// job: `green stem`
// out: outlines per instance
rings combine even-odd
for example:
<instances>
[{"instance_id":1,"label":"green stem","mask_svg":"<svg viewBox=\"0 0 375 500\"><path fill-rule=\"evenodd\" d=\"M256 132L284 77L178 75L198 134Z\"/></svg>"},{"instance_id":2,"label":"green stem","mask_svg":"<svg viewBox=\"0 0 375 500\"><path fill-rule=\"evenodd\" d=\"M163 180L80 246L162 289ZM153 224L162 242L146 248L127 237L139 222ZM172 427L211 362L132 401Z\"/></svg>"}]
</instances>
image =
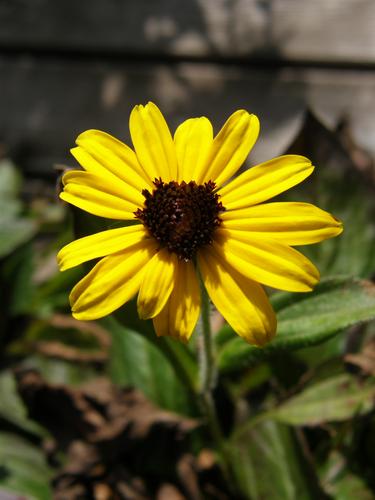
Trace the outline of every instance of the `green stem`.
<instances>
[{"instance_id":1,"label":"green stem","mask_svg":"<svg viewBox=\"0 0 375 500\"><path fill-rule=\"evenodd\" d=\"M203 284L201 282L201 316L200 320L201 342L199 353L200 379L200 394L211 394L216 385L217 379L217 372L215 360L214 346L212 336L210 320L210 306L208 294Z\"/></svg>"},{"instance_id":2,"label":"green stem","mask_svg":"<svg viewBox=\"0 0 375 500\"><path fill-rule=\"evenodd\" d=\"M230 473L230 465L227 461L226 445L218 417L213 396L213 390L215 389L218 377L216 363L214 347L210 321L210 306L208 294L201 279L201 307L200 330L199 358L200 378L200 389L199 394L201 407L207 422L208 427L213 441L218 452L224 475L229 481Z\"/></svg>"}]
</instances>

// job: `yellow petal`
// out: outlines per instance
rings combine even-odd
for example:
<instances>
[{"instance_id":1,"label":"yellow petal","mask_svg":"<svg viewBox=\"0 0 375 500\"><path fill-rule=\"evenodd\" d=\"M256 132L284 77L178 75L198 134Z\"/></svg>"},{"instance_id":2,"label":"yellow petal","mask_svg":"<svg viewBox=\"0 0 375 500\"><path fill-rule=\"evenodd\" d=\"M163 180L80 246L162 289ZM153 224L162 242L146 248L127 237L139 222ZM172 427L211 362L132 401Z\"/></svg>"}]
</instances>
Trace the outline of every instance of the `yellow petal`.
<instances>
[{"instance_id":1,"label":"yellow petal","mask_svg":"<svg viewBox=\"0 0 375 500\"><path fill-rule=\"evenodd\" d=\"M201 169L200 175L197 179L197 183L203 183L211 180L216 182L217 186L224 184L241 166L244 163L258 136L260 127L258 118L244 110L239 110L231 115L215 138L210 152L207 158L205 167Z\"/></svg>"},{"instance_id":2,"label":"yellow petal","mask_svg":"<svg viewBox=\"0 0 375 500\"><path fill-rule=\"evenodd\" d=\"M313 172L314 168L311 164L310 160L302 156L294 155L286 155L271 160L253 167L243 173L219 191L223 205L229 210L244 208L260 203L281 193L300 183Z\"/></svg>"},{"instance_id":3,"label":"yellow petal","mask_svg":"<svg viewBox=\"0 0 375 500\"><path fill-rule=\"evenodd\" d=\"M156 250L156 243L150 239L133 245L121 252L101 259L94 267L73 289L70 295L70 299L73 316L80 320L91 320L100 318L109 314L123 305L137 293L141 284L146 265Z\"/></svg>"},{"instance_id":4,"label":"yellow petal","mask_svg":"<svg viewBox=\"0 0 375 500\"><path fill-rule=\"evenodd\" d=\"M278 202L253 206L245 209L235 210L230 210L222 213L221 217L223 221L223 228L251 232L255 236L269 238L280 241L289 245L303 245L315 243L336 236L342 232L342 223L327 212L322 210L315 206L307 203L287 202Z\"/></svg>"},{"instance_id":5,"label":"yellow petal","mask_svg":"<svg viewBox=\"0 0 375 500\"><path fill-rule=\"evenodd\" d=\"M146 238L147 234L143 225L138 224L131 226L107 230L88 236L76 240L63 247L59 252L57 256L57 260L61 271L74 267L84 262L118 252Z\"/></svg>"},{"instance_id":6,"label":"yellow petal","mask_svg":"<svg viewBox=\"0 0 375 500\"><path fill-rule=\"evenodd\" d=\"M101 172L104 170L113 174L118 178L131 185L140 191L147 186L152 186L150 180L139 163L136 155L133 150L119 140L104 132L97 130L88 130L79 135L76 142L79 147L72 150L72 153L85 169L99 174L98 167ZM86 157L82 155L82 150L86 153Z\"/></svg>"},{"instance_id":7,"label":"yellow petal","mask_svg":"<svg viewBox=\"0 0 375 500\"><path fill-rule=\"evenodd\" d=\"M94 173L77 170L66 171L62 179L65 189L70 184L76 184L91 187L97 190L101 190L106 193L122 198L130 203L132 203L135 209L142 206L144 202L144 197L139 190L118 180L114 177L110 179Z\"/></svg>"},{"instance_id":8,"label":"yellow petal","mask_svg":"<svg viewBox=\"0 0 375 500\"><path fill-rule=\"evenodd\" d=\"M171 253L166 249L162 249L155 255L147 265L142 281L137 302L138 313L141 319L148 319L157 315L165 305L172 291L175 277L175 271L177 264L177 257L175 253Z\"/></svg>"},{"instance_id":9,"label":"yellow petal","mask_svg":"<svg viewBox=\"0 0 375 500\"><path fill-rule=\"evenodd\" d=\"M261 286L248 278L238 273L209 246L198 253L198 262L204 284L212 301L218 310L236 332L240 336L249 343L261 346L272 339L276 331L276 317L265 293Z\"/></svg>"},{"instance_id":10,"label":"yellow petal","mask_svg":"<svg viewBox=\"0 0 375 500\"><path fill-rule=\"evenodd\" d=\"M158 108L154 103L149 102L146 106L138 105L132 111L130 117L130 131L133 144L139 161L145 171L152 180L161 177L163 181L168 182L177 178L177 161L174 143L168 126L162 114Z\"/></svg>"},{"instance_id":11,"label":"yellow petal","mask_svg":"<svg viewBox=\"0 0 375 500\"><path fill-rule=\"evenodd\" d=\"M170 336L178 339L184 342L188 341L195 327L199 317L200 307L200 289L194 266L191 262L186 262L179 260L176 268L175 281L174 287L168 301L162 310L153 320L155 331L158 336Z\"/></svg>"},{"instance_id":12,"label":"yellow petal","mask_svg":"<svg viewBox=\"0 0 375 500\"><path fill-rule=\"evenodd\" d=\"M178 176L177 180L180 182L183 180L188 182L204 175L203 169L206 164L207 157L213 142L213 130L210 121L204 117L189 119L183 122L177 129L174 136L178 165Z\"/></svg>"},{"instance_id":13,"label":"yellow petal","mask_svg":"<svg viewBox=\"0 0 375 500\"><path fill-rule=\"evenodd\" d=\"M219 256L227 261L232 267L245 276L265 285L278 289L289 291L302 292L311 291L319 280L319 273L315 266L304 256L296 250L275 240L269 240L262 238L258 238L245 231L218 229L215 233L213 247Z\"/></svg>"},{"instance_id":14,"label":"yellow petal","mask_svg":"<svg viewBox=\"0 0 375 500\"><path fill-rule=\"evenodd\" d=\"M133 188L122 183L118 183L90 172L80 171L69 171L63 175L64 191L60 194L60 198L92 214L108 218L124 220L134 219L134 213L138 207L143 206L144 197L137 191Z\"/></svg>"}]
</instances>

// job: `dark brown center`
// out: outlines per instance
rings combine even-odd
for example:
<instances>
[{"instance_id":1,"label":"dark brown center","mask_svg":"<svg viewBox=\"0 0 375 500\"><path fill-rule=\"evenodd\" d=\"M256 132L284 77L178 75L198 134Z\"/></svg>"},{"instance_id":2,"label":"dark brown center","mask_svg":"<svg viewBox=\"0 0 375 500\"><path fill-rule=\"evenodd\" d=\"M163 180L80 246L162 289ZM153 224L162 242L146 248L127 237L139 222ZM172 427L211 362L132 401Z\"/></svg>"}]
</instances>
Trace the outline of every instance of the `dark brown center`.
<instances>
[{"instance_id":1,"label":"dark brown center","mask_svg":"<svg viewBox=\"0 0 375 500\"><path fill-rule=\"evenodd\" d=\"M210 181L202 185L197 185L194 181L178 183L174 181L165 183L160 179L155 179L154 183L155 187L151 194L147 189L142 191L145 200L143 209L138 209L134 214L144 225L155 239L164 247L175 253L182 259L186 261L193 259L198 249L204 245L211 243L214 231L219 227L222 221L219 214L225 210L219 199L219 195L214 193L215 183Z\"/></svg>"}]
</instances>

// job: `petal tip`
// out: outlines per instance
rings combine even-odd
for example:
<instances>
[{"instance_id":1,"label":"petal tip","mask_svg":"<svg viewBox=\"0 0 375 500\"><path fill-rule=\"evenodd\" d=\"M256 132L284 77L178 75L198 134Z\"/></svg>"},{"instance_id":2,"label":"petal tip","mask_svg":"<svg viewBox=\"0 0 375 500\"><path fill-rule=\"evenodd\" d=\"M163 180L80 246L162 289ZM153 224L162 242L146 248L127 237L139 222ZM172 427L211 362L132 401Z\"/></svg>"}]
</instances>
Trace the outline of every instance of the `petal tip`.
<instances>
[{"instance_id":1,"label":"petal tip","mask_svg":"<svg viewBox=\"0 0 375 500\"><path fill-rule=\"evenodd\" d=\"M76 153L80 150L80 146L77 145L77 146L70 148L70 152L75 159L76 157Z\"/></svg>"},{"instance_id":2,"label":"petal tip","mask_svg":"<svg viewBox=\"0 0 375 500\"><path fill-rule=\"evenodd\" d=\"M254 336L251 342L248 342L252 345L256 345L254 346L261 348L268 344L274 337L276 333L270 332L263 332L262 336Z\"/></svg>"},{"instance_id":3,"label":"petal tip","mask_svg":"<svg viewBox=\"0 0 375 500\"><path fill-rule=\"evenodd\" d=\"M320 281L320 275L319 273L318 277L313 277L315 278L311 279L310 283L306 283L305 286L301 287L301 292L310 292L314 291L314 289L318 284Z\"/></svg>"},{"instance_id":4,"label":"petal tip","mask_svg":"<svg viewBox=\"0 0 375 500\"><path fill-rule=\"evenodd\" d=\"M153 318L152 317L152 313L147 309L146 308L145 304L137 304L137 309L138 315L141 320L145 320Z\"/></svg>"},{"instance_id":5,"label":"petal tip","mask_svg":"<svg viewBox=\"0 0 375 500\"><path fill-rule=\"evenodd\" d=\"M90 315L85 314L85 312L77 312L72 309L72 314L73 318L79 321L92 321L99 318L96 317L93 317Z\"/></svg>"},{"instance_id":6,"label":"petal tip","mask_svg":"<svg viewBox=\"0 0 375 500\"><path fill-rule=\"evenodd\" d=\"M88 130L81 132L77 137L75 141L75 142L77 145L82 147L81 145L82 141L88 140L89 139L93 136L101 133L102 132L96 129L88 129Z\"/></svg>"},{"instance_id":7,"label":"petal tip","mask_svg":"<svg viewBox=\"0 0 375 500\"><path fill-rule=\"evenodd\" d=\"M269 313L263 322L263 330L254 332L252 336L252 340L250 343L258 347L263 347L271 341L275 337L277 330L277 319L275 314L272 308L270 308Z\"/></svg>"},{"instance_id":8,"label":"petal tip","mask_svg":"<svg viewBox=\"0 0 375 500\"><path fill-rule=\"evenodd\" d=\"M64 190L59 193L59 198L66 203L68 203L68 199L67 201L66 196L67 193ZM64 184L64 188L65 190L65 186Z\"/></svg>"},{"instance_id":9,"label":"petal tip","mask_svg":"<svg viewBox=\"0 0 375 500\"><path fill-rule=\"evenodd\" d=\"M56 256L56 259L58 267L60 271L64 271L66 268L64 264L63 249L61 249Z\"/></svg>"},{"instance_id":10,"label":"petal tip","mask_svg":"<svg viewBox=\"0 0 375 500\"><path fill-rule=\"evenodd\" d=\"M344 229L344 226L342 221L334 216L332 214L332 217L336 225L337 229L341 230L340 231L339 235Z\"/></svg>"},{"instance_id":11,"label":"petal tip","mask_svg":"<svg viewBox=\"0 0 375 500\"><path fill-rule=\"evenodd\" d=\"M257 115L253 114L250 114L250 120L256 125L260 127L260 121Z\"/></svg>"}]
</instances>

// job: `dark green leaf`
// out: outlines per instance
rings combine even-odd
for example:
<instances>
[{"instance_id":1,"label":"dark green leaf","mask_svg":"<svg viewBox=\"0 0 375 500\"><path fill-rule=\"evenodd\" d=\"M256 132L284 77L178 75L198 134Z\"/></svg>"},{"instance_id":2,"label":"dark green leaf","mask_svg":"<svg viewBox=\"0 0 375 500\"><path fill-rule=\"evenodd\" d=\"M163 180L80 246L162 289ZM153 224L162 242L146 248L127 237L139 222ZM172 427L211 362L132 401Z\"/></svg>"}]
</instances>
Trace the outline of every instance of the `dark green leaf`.
<instances>
[{"instance_id":1,"label":"dark green leaf","mask_svg":"<svg viewBox=\"0 0 375 500\"><path fill-rule=\"evenodd\" d=\"M170 347L170 339L158 339L154 333L150 333L156 339L153 343L147 336L123 326L111 317L107 317L102 322L112 335L112 347L109 368L112 380L117 384L134 386L141 390L145 395L161 407L174 411L190 414L192 412L189 389L189 385L183 385L182 378L177 376L169 360L170 353L164 350ZM187 348L172 340L178 348L186 349ZM180 349L176 355L183 354ZM183 364L186 360L180 359Z\"/></svg>"},{"instance_id":2,"label":"dark green leaf","mask_svg":"<svg viewBox=\"0 0 375 500\"><path fill-rule=\"evenodd\" d=\"M7 371L0 374L0 416L7 421L23 430L38 436L43 436L45 433L41 427L27 417L27 413L23 403L17 392L16 384L13 375Z\"/></svg>"},{"instance_id":3,"label":"dark green leaf","mask_svg":"<svg viewBox=\"0 0 375 500\"><path fill-rule=\"evenodd\" d=\"M34 270L34 252L31 244L29 243L14 251L3 263L1 270L1 275L3 283L6 288L6 304L7 314L12 315L27 313L29 310L35 294L36 288L32 278Z\"/></svg>"},{"instance_id":4,"label":"dark green leaf","mask_svg":"<svg viewBox=\"0 0 375 500\"><path fill-rule=\"evenodd\" d=\"M13 163L8 159L2 159L0 162L0 200L5 200L16 199L19 194L21 183L21 178L19 173L17 169Z\"/></svg>"},{"instance_id":5,"label":"dark green leaf","mask_svg":"<svg viewBox=\"0 0 375 500\"><path fill-rule=\"evenodd\" d=\"M261 423L241 434L231 442L231 461L238 485L240 486L242 495L253 500L262 500L266 499L279 500L308 500L318 498L316 489L317 485L312 484L307 481L302 460L293 437L292 431L285 426L273 421L269 421Z\"/></svg>"},{"instance_id":6,"label":"dark green leaf","mask_svg":"<svg viewBox=\"0 0 375 500\"><path fill-rule=\"evenodd\" d=\"M321 481L325 491L335 500L374 500L374 495L365 483L362 478L352 473L348 467L346 458L335 450L329 454L326 462L320 472Z\"/></svg>"},{"instance_id":7,"label":"dark green leaf","mask_svg":"<svg viewBox=\"0 0 375 500\"><path fill-rule=\"evenodd\" d=\"M21 180L18 172L14 165L9 160L2 160L0 163L0 258L4 257L9 254L18 247L30 239L35 233L36 229L36 225L33 220L23 217L17 217L22 208L22 202L18 199Z\"/></svg>"},{"instance_id":8,"label":"dark green leaf","mask_svg":"<svg viewBox=\"0 0 375 500\"><path fill-rule=\"evenodd\" d=\"M81 265L63 272L58 272L50 279L36 290L35 295L31 304L30 307L35 315L41 317L49 317L57 308L70 311L69 300L69 294L74 285L81 279L84 273Z\"/></svg>"},{"instance_id":9,"label":"dark green leaf","mask_svg":"<svg viewBox=\"0 0 375 500\"><path fill-rule=\"evenodd\" d=\"M303 248L303 253L312 259L323 275L333 275L344 274L360 277L369 277L375 270L375 263L374 240L375 233L374 216L374 207L373 196L364 196L364 190L362 184L355 184L348 193L337 187L336 193L341 193L335 197L335 205L324 203L324 208L329 210L342 220L344 225L344 232L338 237L318 245ZM340 207L336 205L341 201Z\"/></svg>"},{"instance_id":10,"label":"dark green leaf","mask_svg":"<svg viewBox=\"0 0 375 500\"><path fill-rule=\"evenodd\" d=\"M0 217L0 258L4 257L10 253L22 244L29 240L35 233L36 229L36 225L33 220L25 218L9 218L5 219Z\"/></svg>"},{"instance_id":11,"label":"dark green leaf","mask_svg":"<svg viewBox=\"0 0 375 500\"><path fill-rule=\"evenodd\" d=\"M337 480L334 486L331 490L331 495L334 500L374 500L374 494L367 486L363 480L359 477L349 472L348 471L341 479Z\"/></svg>"},{"instance_id":12,"label":"dark green leaf","mask_svg":"<svg viewBox=\"0 0 375 500\"><path fill-rule=\"evenodd\" d=\"M51 471L47 465L41 450L27 441L11 433L0 433L0 469L2 474L0 476L0 487L10 491L25 495L28 500L49 500L53 497L49 484L51 477Z\"/></svg>"}]
</instances>

